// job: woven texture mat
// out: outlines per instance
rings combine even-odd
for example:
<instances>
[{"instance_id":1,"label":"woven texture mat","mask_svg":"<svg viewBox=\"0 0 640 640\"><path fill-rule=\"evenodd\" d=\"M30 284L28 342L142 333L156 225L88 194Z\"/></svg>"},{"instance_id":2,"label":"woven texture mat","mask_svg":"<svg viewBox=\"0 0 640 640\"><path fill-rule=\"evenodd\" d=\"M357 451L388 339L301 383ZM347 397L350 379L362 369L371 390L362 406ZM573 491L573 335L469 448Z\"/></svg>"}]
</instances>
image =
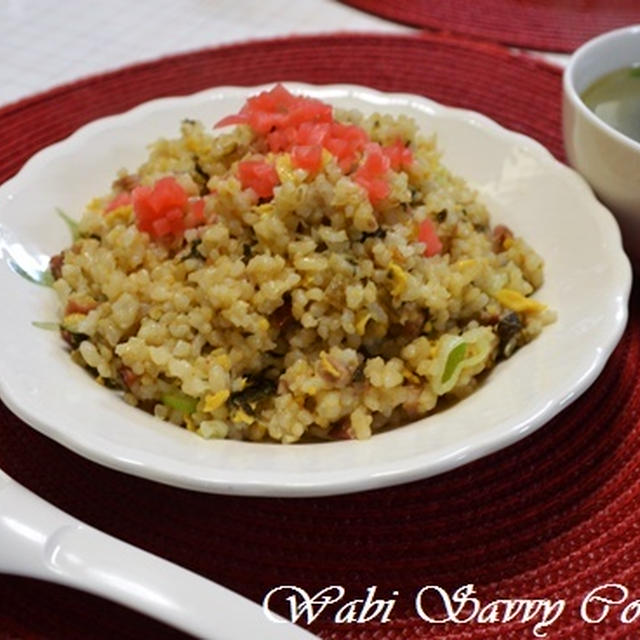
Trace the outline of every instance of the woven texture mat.
<instances>
[{"instance_id":1,"label":"woven texture mat","mask_svg":"<svg viewBox=\"0 0 640 640\"><path fill-rule=\"evenodd\" d=\"M367 587L377 585L378 596L397 599L388 623L337 624L324 615L312 627L322 638L336 640L394 640L414 638L532 638L532 623L427 624L415 613L414 596L425 584L449 590L472 582L484 604L496 598L545 598L566 600L566 609L549 631L548 638L628 638L640 626L620 622L617 609L598 625L588 625L579 616L581 599L595 586L618 581L640 598L640 482L640 385L636 366L640 356L640 308L634 295L630 325L601 377L590 391L544 428L516 445L445 475L404 486L366 493L318 499L259 499L199 494L164 486L107 470L73 454L29 428L5 409L0 407L0 466L36 493L92 525L211 578L259 602L276 585L297 585L312 593L332 584L345 586L348 599L364 597ZM418 93L452 105L478 109L504 125L535 137L561 158L560 117L561 73L555 68L489 44L428 35L421 38L343 35L258 42L183 55L80 81L0 109L0 181L9 178L31 154L97 117L119 112L148 99L232 83L256 84L279 80L358 83L384 90ZM65 588L19 578L0 577L0 638L176 638L181 634L118 606Z\"/></svg>"},{"instance_id":2,"label":"woven texture mat","mask_svg":"<svg viewBox=\"0 0 640 640\"><path fill-rule=\"evenodd\" d=\"M341 0L347 4L390 20L421 28L442 30L526 48L563 52L569 52L594 36L619 27L640 22L640 3L636 0Z\"/></svg>"}]
</instances>

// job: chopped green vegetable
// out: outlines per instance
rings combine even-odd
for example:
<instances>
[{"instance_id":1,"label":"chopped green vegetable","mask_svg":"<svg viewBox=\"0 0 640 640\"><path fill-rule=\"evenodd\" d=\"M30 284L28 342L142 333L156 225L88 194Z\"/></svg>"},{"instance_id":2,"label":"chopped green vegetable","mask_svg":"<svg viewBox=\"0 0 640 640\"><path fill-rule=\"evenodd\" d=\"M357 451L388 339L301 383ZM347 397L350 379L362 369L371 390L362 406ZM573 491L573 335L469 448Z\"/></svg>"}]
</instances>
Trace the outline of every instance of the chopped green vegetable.
<instances>
[{"instance_id":1,"label":"chopped green vegetable","mask_svg":"<svg viewBox=\"0 0 640 640\"><path fill-rule=\"evenodd\" d=\"M64 211L59 208L55 208L57 213L64 221L67 225L70 231L74 242L79 238L79 227L78 223L67 215Z\"/></svg>"},{"instance_id":2,"label":"chopped green vegetable","mask_svg":"<svg viewBox=\"0 0 640 640\"><path fill-rule=\"evenodd\" d=\"M466 354L467 344L466 342L462 342L452 349L447 358L447 359L442 376L441 381L444 384L451 378L459 364L463 361Z\"/></svg>"},{"instance_id":3,"label":"chopped green vegetable","mask_svg":"<svg viewBox=\"0 0 640 640\"><path fill-rule=\"evenodd\" d=\"M49 269L28 271L15 261L15 259L9 256L7 260L8 265L14 272L32 283L49 287L53 285L54 279Z\"/></svg>"},{"instance_id":4,"label":"chopped green vegetable","mask_svg":"<svg viewBox=\"0 0 640 640\"><path fill-rule=\"evenodd\" d=\"M177 410L187 415L193 413L196 409L198 403L198 399L179 392L167 393L162 396L162 401L164 405Z\"/></svg>"},{"instance_id":5,"label":"chopped green vegetable","mask_svg":"<svg viewBox=\"0 0 640 640\"><path fill-rule=\"evenodd\" d=\"M60 324L56 322L46 321L32 321L32 326L41 329L53 331L58 331L60 328Z\"/></svg>"}]
</instances>

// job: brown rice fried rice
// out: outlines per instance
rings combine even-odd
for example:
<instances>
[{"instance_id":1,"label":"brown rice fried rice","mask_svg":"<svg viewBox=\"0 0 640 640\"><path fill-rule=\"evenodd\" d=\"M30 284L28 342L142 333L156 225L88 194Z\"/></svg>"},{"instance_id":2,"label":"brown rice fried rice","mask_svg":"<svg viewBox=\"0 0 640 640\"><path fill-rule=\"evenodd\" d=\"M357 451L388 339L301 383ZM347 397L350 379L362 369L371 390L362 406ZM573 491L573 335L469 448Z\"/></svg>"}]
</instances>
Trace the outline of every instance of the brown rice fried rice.
<instances>
[{"instance_id":1,"label":"brown rice fried rice","mask_svg":"<svg viewBox=\"0 0 640 640\"><path fill-rule=\"evenodd\" d=\"M288 153L272 154L247 124L229 131L210 135L200 123L184 120L179 139L156 141L146 162L133 174L121 171L109 194L90 202L79 224L79 238L56 259L55 288L63 307L62 331L75 361L92 372L98 382L121 390L127 402L206 437L293 442L303 439L366 438L378 430L412 421L433 411L440 398L461 398L475 389L479 375L538 335L554 314L529 296L543 284L543 261L526 243L502 226L490 228L488 212L468 186L441 166L434 139L421 136L411 118L338 112L335 119L360 125L381 146L400 139L414 156L409 168L388 171L389 195L373 207L363 188L325 151L317 174L293 167ZM131 203L109 207L116 197L139 185L152 185L165 176L173 176L190 197L204 196L206 223L186 230L172 242L159 242L138 228ZM279 183L270 199L260 199L236 177L239 161L263 156L276 167ZM437 255L425 257L425 245L417 240L420 223L429 218L443 247Z\"/></svg>"}]
</instances>

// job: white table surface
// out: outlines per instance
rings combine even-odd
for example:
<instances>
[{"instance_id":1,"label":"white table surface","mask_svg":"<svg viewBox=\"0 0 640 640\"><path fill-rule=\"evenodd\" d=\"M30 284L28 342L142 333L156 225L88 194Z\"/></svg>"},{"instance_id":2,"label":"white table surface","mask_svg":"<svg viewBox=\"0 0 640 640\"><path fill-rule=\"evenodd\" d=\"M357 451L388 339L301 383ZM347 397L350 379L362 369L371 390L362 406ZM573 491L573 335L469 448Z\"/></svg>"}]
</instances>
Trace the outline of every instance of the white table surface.
<instances>
[{"instance_id":1,"label":"white table surface","mask_svg":"<svg viewBox=\"0 0 640 640\"><path fill-rule=\"evenodd\" d=\"M415 30L351 8L334 0L138 0L112 0L100 2L89 0L0 0L0 106L63 83L101 72L175 53L217 45L269 37L342 31L390 33L411 33ZM546 56L562 64L567 56Z\"/></svg>"},{"instance_id":2,"label":"white table surface","mask_svg":"<svg viewBox=\"0 0 640 640\"><path fill-rule=\"evenodd\" d=\"M407 33L413 30L375 17L332 0L139 0L112 0L100 2L79 0L0 0L0 104L5 104L56 85L100 72L174 53L189 51L220 44L295 34L343 31L371 31L393 33Z\"/></svg>"}]
</instances>

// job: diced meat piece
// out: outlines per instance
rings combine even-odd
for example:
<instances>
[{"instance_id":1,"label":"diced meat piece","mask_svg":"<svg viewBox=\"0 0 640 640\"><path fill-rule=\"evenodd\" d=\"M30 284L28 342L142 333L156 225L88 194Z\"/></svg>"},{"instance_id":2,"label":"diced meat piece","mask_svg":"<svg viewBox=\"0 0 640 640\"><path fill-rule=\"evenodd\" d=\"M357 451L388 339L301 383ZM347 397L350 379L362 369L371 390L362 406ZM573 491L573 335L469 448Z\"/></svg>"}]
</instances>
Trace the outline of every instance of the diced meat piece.
<instances>
[{"instance_id":1,"label":"diced meat piece","mask_svg":"<svg viewBox=\"0 0 640 640\"><path fill-rule=\"evenodd\" d=\"M88 297L81 298L75 298L69 299L65 309L65 315L76 313L85 314L94 309L98 306L98 303L94 300Z\"/></svg>"},{"instance_id":2,"label":"diced meat piece","mask_svg":"<svg viewBox=\"0 0 640 640\"><path fill-rule=\"evenodd\" d=\"M60 331L61 336L66 343L74 350L78 348L81 342L82 342L88 338L85 334L73 332L62 328Z\"/></svg>"},{"instance_id":3,"label":"diced meat piece","mask_svg":"<svg viewBox=\"0 0 640 640\"><path fill-rule=\"evenodd\" d=\"M61 278L62 274L61 270L64 263L64 255L62 252L51 257L49 263L50 272L55 280Z\"/></svg>"},{"instance_id":4,"label":"diced meat piece","mask_svg":"<svg viewBox=\"0 0 640 640\"><path fill-rule=\"evenodd\" d=\"M351 422L349 416L341 420L331 429L330 433L330 437L337 440L350 440L354 439L354 435L351 426Z\"/></svg>"},{"instance_id":5,"label":"diced meat piece","mask_svg":"<svg viewBox=\"0 0 640 640\"><path fill-rule=\"evenodd\" d=\"M503 251L508 248L506 245L506 241L513 238L513 233L507 226L503 225L497 225L493 230L492 239L493 241L492 246L494 253L498 253Z\"/></svg>"},{"instance_id":6,"label":"diced meat piece","mask_svg":"<svg viewBox=\"0 0 640 640\"><path fill-rule=\"evenodd\" d=\"M112 188L117 191L127 192L131 192L134 188L138 186L139 182L139 176L136 174L127 174L122 176L115 180L112 184Z\"/></svg>"},{"instance_id":7,"label":"diced meat piece","mask_svg":"<svg viewBox=\"0 0 640 640\"><path fill-rule=\"evenodd\" d=\"M138 376L128 367L122 364L117 370L120 377L124 385L127 389L131 389L133 385L137 382Z\"/></svg>"},{"instance_id":8,"label":"diced meat piece","mask_svg":"<svg viewBox=\"0 0 640 640\"><path fill-rule=\"evenodd\" d=\"M270 324L281 331L285 330L290 325L293 320L291 301L286 301L273 312L269 318Z\"/></svg>"}]
</instances>

